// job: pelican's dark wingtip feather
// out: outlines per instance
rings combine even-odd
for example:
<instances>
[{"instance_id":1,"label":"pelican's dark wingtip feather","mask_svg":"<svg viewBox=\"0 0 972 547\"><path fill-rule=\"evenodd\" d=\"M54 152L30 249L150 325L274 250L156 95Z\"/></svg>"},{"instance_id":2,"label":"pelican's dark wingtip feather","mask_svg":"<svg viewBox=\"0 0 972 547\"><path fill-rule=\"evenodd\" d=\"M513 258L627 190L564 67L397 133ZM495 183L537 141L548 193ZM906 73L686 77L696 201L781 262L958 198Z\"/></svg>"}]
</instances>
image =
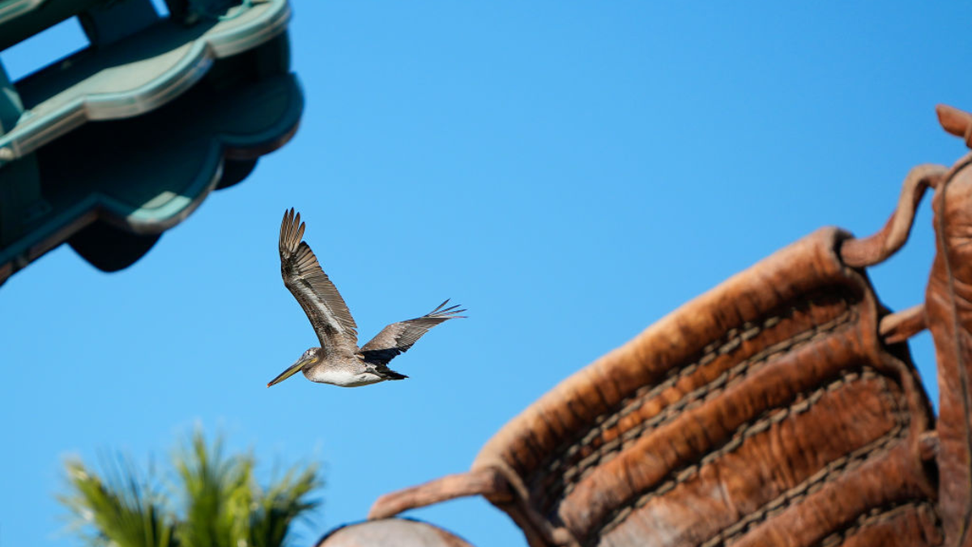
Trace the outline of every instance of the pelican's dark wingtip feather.
<instances>
[{"instance_id":1,"label":"pelican's dark wingtip feather","mask_svg":"<svg viewBox=\"0 0 972 547\"><path fill-rule=\"evenodd\" d=\"M424 316L430 318L465 318L465 316L459 316L458 314L467 311L466 309L458 309L462 304L457 304L447 307L443 307L452 299L446 299L443 303Z\"/></svg>"},{"instance_id":2,"label":"pelican's dark wingtip feather","mask_svg":"<svg viewBox=\"0 0 972 547\"><path fill-rule=\"evenodd\" d=\"M466 309L455 309L460 307L462 304L456 304L448 307L444 307L450 302L451 299L447 299L425 316L426 317L442 317L446 316L459 318L455 314L461 313L467 311Z\"/></svg>"},{"instance_id":3,"label":"pelican's dark wingtip feather","mask_svg":"<svg viewBox=\"0 0 972 547\"><path fill-rule=\"evenodd\" d=\"M281 254L287 253L292 254L296 251L302 239L305 227L300 221L300 214L295 212L295 208L290 208L284 215L281 225L278 246Z\"/></svg>"}]
</instances>

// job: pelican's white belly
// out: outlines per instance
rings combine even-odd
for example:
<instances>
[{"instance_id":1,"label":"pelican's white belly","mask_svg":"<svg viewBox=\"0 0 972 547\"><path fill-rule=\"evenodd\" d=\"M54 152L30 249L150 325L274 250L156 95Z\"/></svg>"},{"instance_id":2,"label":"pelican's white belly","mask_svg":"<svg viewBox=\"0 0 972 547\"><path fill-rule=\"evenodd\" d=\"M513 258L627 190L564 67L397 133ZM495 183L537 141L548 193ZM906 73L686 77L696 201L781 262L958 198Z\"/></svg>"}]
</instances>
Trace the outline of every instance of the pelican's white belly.
<instances>
[{"instance_id":1,"label":"pelican's white belly","mask_svg":"<svg viewBox=\"0 0 972 547\"><path fill-rule=\"evenodd\" d=\"M342 387L358 387L373 384L384 380L380 377L373 373L365 371L351 371L346 369L322 368L314 367L309 370L304 371L305 377L313 382L330 384Z\"/></svg>"}]
</instances>

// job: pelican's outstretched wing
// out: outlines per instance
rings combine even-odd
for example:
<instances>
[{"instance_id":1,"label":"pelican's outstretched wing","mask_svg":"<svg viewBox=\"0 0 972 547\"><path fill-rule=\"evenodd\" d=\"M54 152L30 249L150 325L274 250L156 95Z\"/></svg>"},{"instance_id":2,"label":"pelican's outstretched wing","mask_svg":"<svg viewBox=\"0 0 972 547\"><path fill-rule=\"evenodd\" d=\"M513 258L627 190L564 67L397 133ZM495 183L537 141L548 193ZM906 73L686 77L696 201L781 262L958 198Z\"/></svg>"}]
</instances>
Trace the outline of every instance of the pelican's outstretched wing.
<instances>
[{"instance_id":1,"label":"pelican's outstretched wing","mask_svg":"<svg viewBox=\"0 0 972 547\"><path fill-rule=\"evenodd\" d=\"M322 269L316 257L308 245L302 241L305 225L300 220L300 215L292 208L284 214L279 237L279 250L281 262L281 271L284 283L297 300L308 317L323 347L328 350L342 343L350 343L355 349L357 345L357 328L346 304L336 288Z\"/></svg>"},{"instance_id":2,"label":"pelican's outstretched wing","mask_svg":"<svg viewBox=\"0 0 972 547\"><path fill-rule=\"evenodd\" d=\"M459 305L454 305L447 308L443 308L450 300L446 300L435 309L422 317L394 323L387 326L377 335L360 349L359 353L364 357L365 361L373 363L386 364L396 356L406 351L421 337L433 327L449 319L465 317L458 315L466 309L457 309Z\"/></svg>"}]
</instances>

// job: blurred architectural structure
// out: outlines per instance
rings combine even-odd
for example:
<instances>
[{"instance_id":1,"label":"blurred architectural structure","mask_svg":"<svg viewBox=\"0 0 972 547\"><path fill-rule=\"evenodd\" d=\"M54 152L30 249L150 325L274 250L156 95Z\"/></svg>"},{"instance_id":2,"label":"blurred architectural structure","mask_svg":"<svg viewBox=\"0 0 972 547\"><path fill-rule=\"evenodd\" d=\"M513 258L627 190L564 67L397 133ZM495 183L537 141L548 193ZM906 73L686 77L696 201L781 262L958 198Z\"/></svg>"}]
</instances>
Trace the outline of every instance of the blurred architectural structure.
<instances>
[{"instance_id":1,"label":"blurred architectural structure","mask_svg":"<svg viewBox=\"0 0 972 547\"><path fill-rule=\"evenodd\" d=\"M0 65L0 283L49 250L65 241L97 268L112 272L129 266L151 249L163 232L186 218L213 189L225 188L243 180L253 169L259 157L283 145L296 130L304 103L296 77L290 72L287 27L291 12L286 0L166 0L169 13L160 17L150 0L0 0L0 51L69 18L77 17L91 45L65 59L51 59L51 64L13 83Z\"/></svg>"},{"instance_id":2,"label":"blurred architectural structure","mask_svg":"<svg viewBox=\"0 0 972 547\"><path fill-rule=\"evenodd\" d=\"M372 507L368 521L340 529L322 538L317 547L463 547L469 543L429 524L393 518L401 512L462 496L481 495L514 519L531 547L740 546L972 546L972 257L972 153L950 166L925 165L913 169L905 179L898 205L885 227L871 237L857 238L837 228L823 228L785 248L679 308L624 345L564 380L501 429L482 449L471 470L381 497ZM923 303L894 314L882 304L868 278L867 268L886 260L906 242L917 206L928 188L934 189L935 258ZM941 399L937 421L912 361L906 340L927 328L935 341ZM939 106L940 123L972 148L972 114Z\"/></svg>"}]
</instances>

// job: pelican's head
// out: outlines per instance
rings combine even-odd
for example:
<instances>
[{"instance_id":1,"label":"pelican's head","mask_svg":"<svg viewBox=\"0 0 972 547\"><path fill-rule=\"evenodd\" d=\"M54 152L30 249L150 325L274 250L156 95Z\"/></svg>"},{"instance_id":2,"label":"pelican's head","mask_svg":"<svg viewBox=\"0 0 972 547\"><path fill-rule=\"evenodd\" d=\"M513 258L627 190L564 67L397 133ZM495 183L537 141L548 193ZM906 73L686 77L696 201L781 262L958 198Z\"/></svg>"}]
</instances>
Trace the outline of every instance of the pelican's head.
<instances>
[{"instance_id":1,"label":"pelican's head","mask_svg":"<svg viewBox=\"0 0 972 547\"><path fill-rule=\"evenodd\" d=\"M321 347L315 347L306 350L298 360L279 375L267 384L267 387L280 383L301 370L305 367L318 363L321 358Z\"/></svg>"}]
</instances>

